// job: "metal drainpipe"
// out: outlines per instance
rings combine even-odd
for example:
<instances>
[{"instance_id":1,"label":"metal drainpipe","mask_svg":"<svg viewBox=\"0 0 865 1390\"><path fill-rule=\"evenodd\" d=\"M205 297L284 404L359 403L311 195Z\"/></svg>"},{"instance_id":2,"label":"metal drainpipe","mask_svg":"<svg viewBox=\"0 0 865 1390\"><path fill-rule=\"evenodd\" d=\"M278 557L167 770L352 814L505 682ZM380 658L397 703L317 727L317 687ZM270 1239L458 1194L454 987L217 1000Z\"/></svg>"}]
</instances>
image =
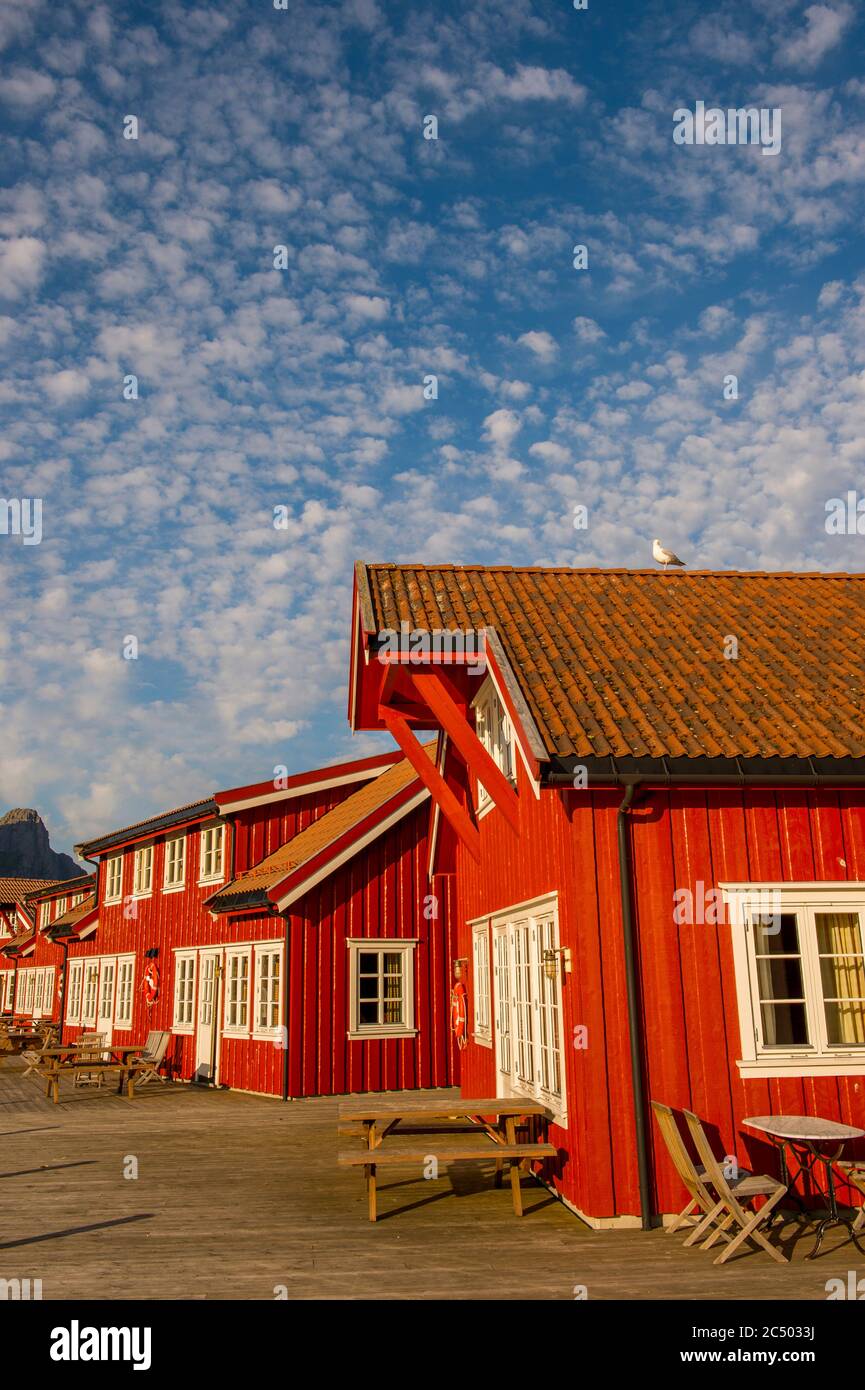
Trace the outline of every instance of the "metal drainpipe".
<instances>
[{"instance_id":1,"label":"metal drainpipe","mask_svg":"<svg viewBox=\"0 0 865 1390\"><path fill-rule=\"evenodd\" d=\"M284 998L283 1015L284 1019L282 1081L282 1099L285 1103L289 1098L289 1025L290 1011L289 985L290 917L288 911L284 915L284 926L285 948L282 986Z\"/></svg>"},{"instance_id":2,"label":"metal drainpipe","mask_svg":"<svg viewBox=\"0 0 865 1390\"><path fill-rule=\"evenodd\" d=\"M628 782L617 812L617 834L629 1031L631 1067L642 1230L652 1229L652 1201L647 1132L645 1091L643 1082L642 1027L633 906L632 869L627 815L639 784L637 779Z\"/></svg>"},{"instance_id":3,"label":"metal drainpipe","mask_svg":"<svg viewBox=\"0 0 865 1390\"><path fill-rule=\"evenodd\" d=\"M67 1001L68 963L69 938L64 938L62 942L64 953L64 959L62 969L61 991L59 1013L59 1022L58 1045L63 1047L65 1013Z\"/></svg>"}]
</instances>

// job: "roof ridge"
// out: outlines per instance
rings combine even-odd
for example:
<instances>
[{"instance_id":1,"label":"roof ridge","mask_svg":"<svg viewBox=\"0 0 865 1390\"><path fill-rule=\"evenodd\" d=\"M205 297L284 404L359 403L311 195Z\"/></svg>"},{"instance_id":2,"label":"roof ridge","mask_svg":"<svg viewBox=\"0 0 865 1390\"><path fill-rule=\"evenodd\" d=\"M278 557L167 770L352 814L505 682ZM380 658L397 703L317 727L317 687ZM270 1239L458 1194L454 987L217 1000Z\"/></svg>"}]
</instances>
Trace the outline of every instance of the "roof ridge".
<instances>
[{"instance_id":1,"label":"roof ridge","mask_svg":"<svg viewBox=\"0 0 865 1390\"><path fill-rule=\"evenodd\" d=\"M705 569L666 570L653 568L585 566L587 567L529 565L519 566L502 564L484 565L479 563L462 565L450 563L432 564L421 562L367 562L364 567L371 570L403 570L493 573L532 573L580 575L629 575L679 581L700 577L721 578L725 577L819 579L854 579L865 580L865 572L832 571Z\"/></svg>"}]
</instances>

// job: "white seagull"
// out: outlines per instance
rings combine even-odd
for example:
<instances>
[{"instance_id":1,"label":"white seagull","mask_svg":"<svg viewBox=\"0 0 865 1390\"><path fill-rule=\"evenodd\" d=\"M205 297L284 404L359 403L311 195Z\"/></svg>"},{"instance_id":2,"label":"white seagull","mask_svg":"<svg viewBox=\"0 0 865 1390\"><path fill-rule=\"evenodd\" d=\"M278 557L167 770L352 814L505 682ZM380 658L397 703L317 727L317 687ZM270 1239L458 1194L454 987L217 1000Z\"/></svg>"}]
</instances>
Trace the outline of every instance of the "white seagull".
<instances>
[{"instance_id":1,"label":"white seagull","mask_svg":"<svg viewBox=\"0 0 865 1390\"><path fill-rule=\"evenodd\" d=\"M655 538L653 542L653 557L655 561L663 564L665 571L669 565L685 567L685 563L673 552L663 547L659 539Z\"/></svg>"}]
</instances>

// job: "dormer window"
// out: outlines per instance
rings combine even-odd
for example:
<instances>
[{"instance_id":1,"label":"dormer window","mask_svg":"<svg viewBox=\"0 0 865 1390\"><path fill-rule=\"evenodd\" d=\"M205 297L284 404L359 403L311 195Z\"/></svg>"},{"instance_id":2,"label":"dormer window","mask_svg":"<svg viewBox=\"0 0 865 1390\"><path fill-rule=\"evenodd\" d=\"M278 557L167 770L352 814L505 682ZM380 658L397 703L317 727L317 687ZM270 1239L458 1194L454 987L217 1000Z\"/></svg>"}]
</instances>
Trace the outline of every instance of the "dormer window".
<instances>
[{"instance_id":1,"label":"dormer window","mask_svg":"<svg viewBox=\"0 0 865 1390\"><path fill-rule=\"evenodd\" d=\"M514 781L515 773L513 729L502 705L492 681L489 677L484 683L474 702L476 729L477 735L484 747L505 777ZM490 795L481 783L478 783L479 805L483 806L490 801Z\"/></svg>"}]
</instances>

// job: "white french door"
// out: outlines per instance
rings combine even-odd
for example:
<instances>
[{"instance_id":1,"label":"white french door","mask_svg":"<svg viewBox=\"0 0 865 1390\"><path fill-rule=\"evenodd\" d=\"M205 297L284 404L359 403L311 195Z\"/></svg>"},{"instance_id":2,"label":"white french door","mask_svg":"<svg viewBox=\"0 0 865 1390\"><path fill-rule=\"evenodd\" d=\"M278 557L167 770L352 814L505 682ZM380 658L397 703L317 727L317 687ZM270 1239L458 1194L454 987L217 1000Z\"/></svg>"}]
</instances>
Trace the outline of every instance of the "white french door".
<instances>
[{"instance_id":1,"label":"white french door","mask_svg":"<svg viewBox=\"0 0 865 1390\"><path fill-rule=\"evenodd\" d=\"M215 1069L213 1060L216 1054L214 1033L218 1028L218 991L220 951L205 951L198 954L198 1003L196 1033L196 1065L193 1079L200 1082L213 1081Z\"/></svg>"},{"instance_id":2,"label":"white french door","mask_svg":"<svg viewBox=\"0 0 865 1390\"><path fill-rule=\"evenodd\" d=\"M555 904L544 903L543 908L511 917L505 912L493 918L495 1052L499 1095L528 1095L548 1105L558 1118L564 1118L566 1103L564 1077L561 964Z\"/></svg>"},{"instance_id":3,"label":"white french door","mask_svg":"<svg viewBox=\"0 0 865 1390\"><path fill-rule=\"evenodd\" d=\"M100 967L98 997L98 1009L96 1023L96 1031L103 1034L107 1046L112 1043L113 1037L114 1000L116 975L116 958L102 958Z\"/></svg>"}]
</instances>

